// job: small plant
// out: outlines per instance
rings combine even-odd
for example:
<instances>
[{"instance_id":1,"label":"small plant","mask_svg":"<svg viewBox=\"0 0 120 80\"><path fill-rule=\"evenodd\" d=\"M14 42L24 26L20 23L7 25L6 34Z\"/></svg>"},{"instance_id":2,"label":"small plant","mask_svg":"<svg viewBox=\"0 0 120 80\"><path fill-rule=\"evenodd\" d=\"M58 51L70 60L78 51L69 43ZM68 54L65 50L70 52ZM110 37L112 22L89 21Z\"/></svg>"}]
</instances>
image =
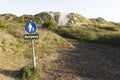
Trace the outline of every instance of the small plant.
<instances>
[{"instance_id":1,"label":"small plant","mask_svg":"<svg viewBox=\"0 0 120 80\"><path fill-rule=\"evenodd\" d=\"M24 80L34 80L38 75L39 77L40 71L38 68L35 69L28 66L24 66L26 67L21 68L20 73L21 78Z\"/></svg>"}]
</instances>

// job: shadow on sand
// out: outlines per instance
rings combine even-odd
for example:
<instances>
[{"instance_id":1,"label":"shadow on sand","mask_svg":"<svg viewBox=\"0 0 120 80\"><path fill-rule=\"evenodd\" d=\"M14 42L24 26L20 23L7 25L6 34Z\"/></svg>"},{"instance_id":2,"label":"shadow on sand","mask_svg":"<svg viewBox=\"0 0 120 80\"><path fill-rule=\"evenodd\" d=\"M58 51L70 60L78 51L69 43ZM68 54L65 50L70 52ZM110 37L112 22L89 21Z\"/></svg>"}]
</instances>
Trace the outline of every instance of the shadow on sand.
<instances>
[{"instance_id":1,"label":"shadow on sand","mask_svg":"<svg viewBox=\"0 0 120 80\"><path fill-rule=\"evenodd\" d=\"M51 72L55 73L53 74L52 75L56 74L55 75L59 76L54 79L59 80L59 79L70 80L120 80L120 49L116 48L113 48L109 46L96 44L90 43L80 42L76 41L72 40L74 41L69 41L77 48L71 49L70 49L58 51L59 54L58 59L58 60L54 62L57 63L59 65L57 69L52 69ZM60 78L61 77L63 78Z\"/></svg>"},{"instance_id":2,"label":"shadow on sand","mask_svg":"<svg viewBox=\"0 0 120 80\"><path fill-rule=\"evenodd\" d=\"M2 75L10 77L13 78L15 78L15 80L20 80L21 79L20 76L20 71L16 70L6 70L0 69L0 74L4 74Z\"/></svg>"}]
</instances>

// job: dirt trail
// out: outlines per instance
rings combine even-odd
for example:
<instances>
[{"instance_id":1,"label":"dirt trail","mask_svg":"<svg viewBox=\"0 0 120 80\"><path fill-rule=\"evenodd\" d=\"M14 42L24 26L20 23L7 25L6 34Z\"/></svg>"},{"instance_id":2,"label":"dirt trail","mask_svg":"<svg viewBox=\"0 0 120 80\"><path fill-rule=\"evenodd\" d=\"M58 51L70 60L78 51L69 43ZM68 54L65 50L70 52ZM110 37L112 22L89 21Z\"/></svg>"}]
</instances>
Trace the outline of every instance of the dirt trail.
<instances>
[{"instance_id":1,"label":"dirt trail","mask_svg":"<svg viewBox=\"0 0 120 80\"><path fill-rule=\"evenodd\" d=\"M66 39L75 46L75 48L69 49L58 50L59 55L57 60L52 62L53 63L58 65L58 67L57 68L53 68L45 71L46 76L45 74L44 78L40 78L38 79L45 80L120 80L120 49L118 48L113 48L109 46L105 45L96 44L84 42L81 42L76 40L70 39Z\"/></svg>"}]
</instances>

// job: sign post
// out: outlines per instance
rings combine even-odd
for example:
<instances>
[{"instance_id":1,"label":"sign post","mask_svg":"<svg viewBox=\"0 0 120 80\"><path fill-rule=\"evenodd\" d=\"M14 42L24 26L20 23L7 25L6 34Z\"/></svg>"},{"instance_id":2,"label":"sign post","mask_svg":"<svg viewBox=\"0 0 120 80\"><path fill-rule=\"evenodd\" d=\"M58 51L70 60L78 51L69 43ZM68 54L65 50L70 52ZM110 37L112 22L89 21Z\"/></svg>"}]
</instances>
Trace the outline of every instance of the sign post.
<instances>
[{"instance_id":1,"label":"sign post","mask_svg":"<svg viewBox=\"0 0 120 80\"><path fill-rule=\"evenodd\" d=\"M32 47L32 54L33 66L34 70L36 67L36 61L34 48L34 41L35 40L31 39Z\"/></svg>"},{"instance_id":2,"label":"sign post","mask_svg":"<svg viewBox=\"0 0 120 80\"><path fill-rule=\"evenodd\" d=\"M31 21L29 22L27 22L25 26L25 30L29 33L31 34L26 34L24 35L24 39L30 39L31 41L32 46L31 44L32 48L32 55L33 67L35 70L36 66L36 60L35 55L34 44L34 40L32 39L38 39L39 37L39 35L37 34L32 34L36 31L36 27L37 28L35 23Z\"/></svg>"}]
</instances>

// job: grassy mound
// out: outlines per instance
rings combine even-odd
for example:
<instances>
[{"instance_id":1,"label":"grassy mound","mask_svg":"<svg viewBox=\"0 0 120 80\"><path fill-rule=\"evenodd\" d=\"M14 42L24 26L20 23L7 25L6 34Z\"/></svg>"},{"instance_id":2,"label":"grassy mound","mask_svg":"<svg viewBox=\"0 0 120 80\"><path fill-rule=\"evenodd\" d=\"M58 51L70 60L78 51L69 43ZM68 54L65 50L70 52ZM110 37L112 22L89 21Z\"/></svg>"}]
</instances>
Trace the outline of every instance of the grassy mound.
<instances>
[{"instance_id":1,"label":"grassy mound","mask_svg":"<svg viewBox=\"0 0 120 80\"><path fill-rule=\"evenodd\" d=\"M24 29L24 25L22 24L12 24L5 28L1 28L0 31L1 32L0 35L1 36L0 43L0 70L1 74L4 74L8 76L0 75L0 77L1 77L6 80L12 79L16 79L18 78L18 74L14 74L14 71L20 70L21 68L27 65L30 66L32 66L32 57L31 44L31 40L24 40L23 36L24 34L28 34ZM57 55L56 53L56 49L68 47L71 47L72 45L64 39L58 35L50 31L39 29L38 29L36 33L39 34L39 38L38 40L34 40L35 44L35 51L37 63L38 68L43 69L50 67L50 65L53 66L49 63L46 62L48 62L55 59ZM41 59L42 61L42 62L40 61Z\"/></svg>"}]
</instances>

